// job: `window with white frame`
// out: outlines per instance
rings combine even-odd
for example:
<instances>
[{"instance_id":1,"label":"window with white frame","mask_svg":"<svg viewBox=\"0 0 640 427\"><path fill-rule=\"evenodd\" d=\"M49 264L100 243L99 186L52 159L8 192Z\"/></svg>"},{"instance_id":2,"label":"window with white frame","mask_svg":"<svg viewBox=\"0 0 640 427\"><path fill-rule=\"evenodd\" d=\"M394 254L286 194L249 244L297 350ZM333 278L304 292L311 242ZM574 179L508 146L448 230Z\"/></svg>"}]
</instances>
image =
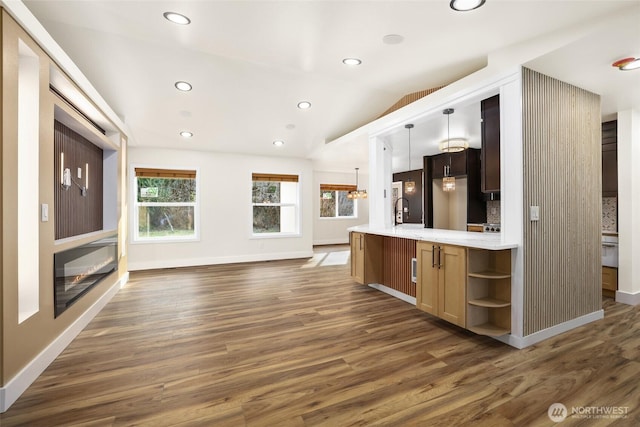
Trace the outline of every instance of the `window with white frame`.
<instances>
[{"instance_id":1,"label":"window with white frame","mask_svg":"<svg viewBox=\"0 0 640 427\"><path fill-rule=\"evenodd\" d=\"M134 203L134 241L175 240L195 240L198 236L198 217L197 176L195 170L162 169L146 168L135 168L135 185L136 195Z\"/></svg>"},{"instance_id":2,"label":"window with white frame","mask_svg":"<svg viewBox=\"0 0 640 427\"><path fill-rule=\"evenodd\" d=\"M291 234L299 234L299 200L298 175L253 173L252 178L253 233L253 234L266 236L270 235Z\"/></svg>"},{"instance_id":3,"label":"window with white frame","mask_svg":"<svg viewBox=\"0 0 640 427\"><path fill-rule=\"evenodd\" d=\"M347 197L349 192L356 190L356 186L352 185L328 184L320 184L320 218L357 218L357 207L356 200Z\"/></svg>"}]
</instances>

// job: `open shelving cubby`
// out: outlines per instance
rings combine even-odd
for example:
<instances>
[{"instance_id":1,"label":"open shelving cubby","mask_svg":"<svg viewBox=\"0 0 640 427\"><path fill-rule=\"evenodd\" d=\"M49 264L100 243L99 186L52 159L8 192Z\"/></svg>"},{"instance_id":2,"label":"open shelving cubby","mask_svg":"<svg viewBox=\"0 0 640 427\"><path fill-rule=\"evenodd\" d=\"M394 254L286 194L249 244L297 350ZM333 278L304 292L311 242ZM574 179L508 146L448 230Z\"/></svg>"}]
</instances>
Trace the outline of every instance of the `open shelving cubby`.
<instances>
[{"instance_id":1,"label":"open shelving cubby","mask_svg":"<svg viewBox=\"0 0 640 427\"><path fill-rule=\"evenodd\" d=\"M511 250L487 250L470 248L468 253L467 302L467 329L481 335L500 336L510 333L511 329Z\"/></svg>"}]
</instances>

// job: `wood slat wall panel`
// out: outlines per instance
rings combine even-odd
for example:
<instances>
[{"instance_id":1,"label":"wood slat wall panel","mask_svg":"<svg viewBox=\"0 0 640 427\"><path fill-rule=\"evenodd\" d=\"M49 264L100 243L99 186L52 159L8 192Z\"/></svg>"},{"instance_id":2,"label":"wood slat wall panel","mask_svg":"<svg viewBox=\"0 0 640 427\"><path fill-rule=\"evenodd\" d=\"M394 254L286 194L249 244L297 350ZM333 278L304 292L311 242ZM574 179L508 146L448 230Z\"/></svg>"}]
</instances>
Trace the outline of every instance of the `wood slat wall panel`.
<instances>
[{"instance_id":1,"label":"wood slat wall panel","mask_svg":"<svg viewBox=\"0 0 640 427\"><path fill-rule=\"evenodd\" d=\"M523 69L523 84L524 225L524 335L528 335L601 309L600 271L601 193L600 96L528 69ZM529 206L540 206L540 221L529 221Z\"/></svg>"},{"instance_id":2,"label":"wood slat wall panel","mask_svg":"<svg viewBox=\"0 0 640 427\"><path fill-rule=\"evenodd\" d=\"M404 96L398 101L390 107L377 118L383 117L397 110L430 94L448 85L443 85L437 87L415 92Z\"/></svg>"},{"instance_id":3,"label":"wood slat wall panel","mask_svg":"<svg viewBox=\"0 0 640 427\"><path fill-rule=\"evenodd\" d=\"M388 237L384 237L384 247L383 252L384 256L383 277L383 284L388 287L408 295L416 297L416 286L411 281L411 259L416 257L416 240Z\"/></svg>"},{"instance_id":4,"label":"wood slat wall panel","mask_svg":"<svg viewBox=\"0 0 640 427\"><path fill-rule=\"evenodd\" d=\"M59 122L55 120L54 133L54 175L53 179L55 202L55 239L61 239L101 230L103 226L103 150L96 146L80 135ZM68 190L64 190L61 185L61 155L64 151L64 166L71 169L72 180L82 186L85 186L85 165L89 163L89 184L86 197L82 197L80 189L77 185L73 184ZM82 179L77 179L77 168L82 168Z\"/></svg>"}]
</instances>

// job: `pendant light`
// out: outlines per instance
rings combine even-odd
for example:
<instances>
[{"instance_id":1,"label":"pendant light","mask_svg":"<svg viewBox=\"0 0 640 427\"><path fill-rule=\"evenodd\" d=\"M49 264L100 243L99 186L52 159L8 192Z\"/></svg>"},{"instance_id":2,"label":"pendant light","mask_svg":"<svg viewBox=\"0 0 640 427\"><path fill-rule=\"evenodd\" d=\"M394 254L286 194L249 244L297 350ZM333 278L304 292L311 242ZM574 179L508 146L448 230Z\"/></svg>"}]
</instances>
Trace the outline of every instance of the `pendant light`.
<instances>
[{"instance_id":1,"label":"pendant light","mask_svg":"<svg viewBox=\"0 0 640 427\"><path fill-rule=\"evenodd\" d=\"M442 186L442 190L446 192L450 192L455 190L455 177L451 176L450 172L451 164L450 138L450 116L455 110L451 108L446 108L448 109L443 110L443 114L447 115L447 143L448 161L448 165L444 165L444 174Z\"/></svg>"},{"instance_id":2,"label":"pendant light","mask_svg":"<svg viewBox=\"0 0 640 427\"><path fill-rule=\"evenodd\" d=\"M404 192L408 194L413 194L416 190L416 182L410 179L404 183ZM406 124L404 128L408 129L409 136L408 140L409 164L409 171L411 171L411 139L410 135L411 133L411 129L415 126L412 124Z\"/></svg>"},{"instance_id":3,"label":"pendant light","mask_svg":"<svg viewBox=\"0 0 640 427\"><path fill-rule=\"evenodd\" d=\"M363 189L364 190L359 190L358 187L358 174L359 168L355 168L356 174L356 189L348 192L347 197L347 198L352 199L367 198L367 191Z\"/></svg>"}]
</instances>

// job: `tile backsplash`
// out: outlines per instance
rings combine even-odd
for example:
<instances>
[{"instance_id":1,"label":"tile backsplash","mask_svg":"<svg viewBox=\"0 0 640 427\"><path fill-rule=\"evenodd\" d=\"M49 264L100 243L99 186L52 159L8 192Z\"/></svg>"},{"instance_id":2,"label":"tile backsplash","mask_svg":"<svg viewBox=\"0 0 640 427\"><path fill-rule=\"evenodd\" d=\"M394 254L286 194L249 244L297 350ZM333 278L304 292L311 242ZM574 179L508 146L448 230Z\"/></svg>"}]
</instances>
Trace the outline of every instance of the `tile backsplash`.
<instances>
[{"instance_id":1,"label":"tile backsplash","mask_svg":"<svg viewBox=\"0 0 640 427\"><path fill-rule=\"evenodd\" d=\"M617 231L617 197L602 197L602 231Z\"/></svg>"},{"instance_id":2,"label":"tile backsplash","mask_svg":"<svg viewBox=\"0 0 640 427\"><path fill-rule=\"evenodd\" d=\"M487 213L487 223L494 224L501 224L501 219L500 208L501 210L500 200L494 200L492 201L487 201L486 205Z\"/></svg>"}]
</instances>

